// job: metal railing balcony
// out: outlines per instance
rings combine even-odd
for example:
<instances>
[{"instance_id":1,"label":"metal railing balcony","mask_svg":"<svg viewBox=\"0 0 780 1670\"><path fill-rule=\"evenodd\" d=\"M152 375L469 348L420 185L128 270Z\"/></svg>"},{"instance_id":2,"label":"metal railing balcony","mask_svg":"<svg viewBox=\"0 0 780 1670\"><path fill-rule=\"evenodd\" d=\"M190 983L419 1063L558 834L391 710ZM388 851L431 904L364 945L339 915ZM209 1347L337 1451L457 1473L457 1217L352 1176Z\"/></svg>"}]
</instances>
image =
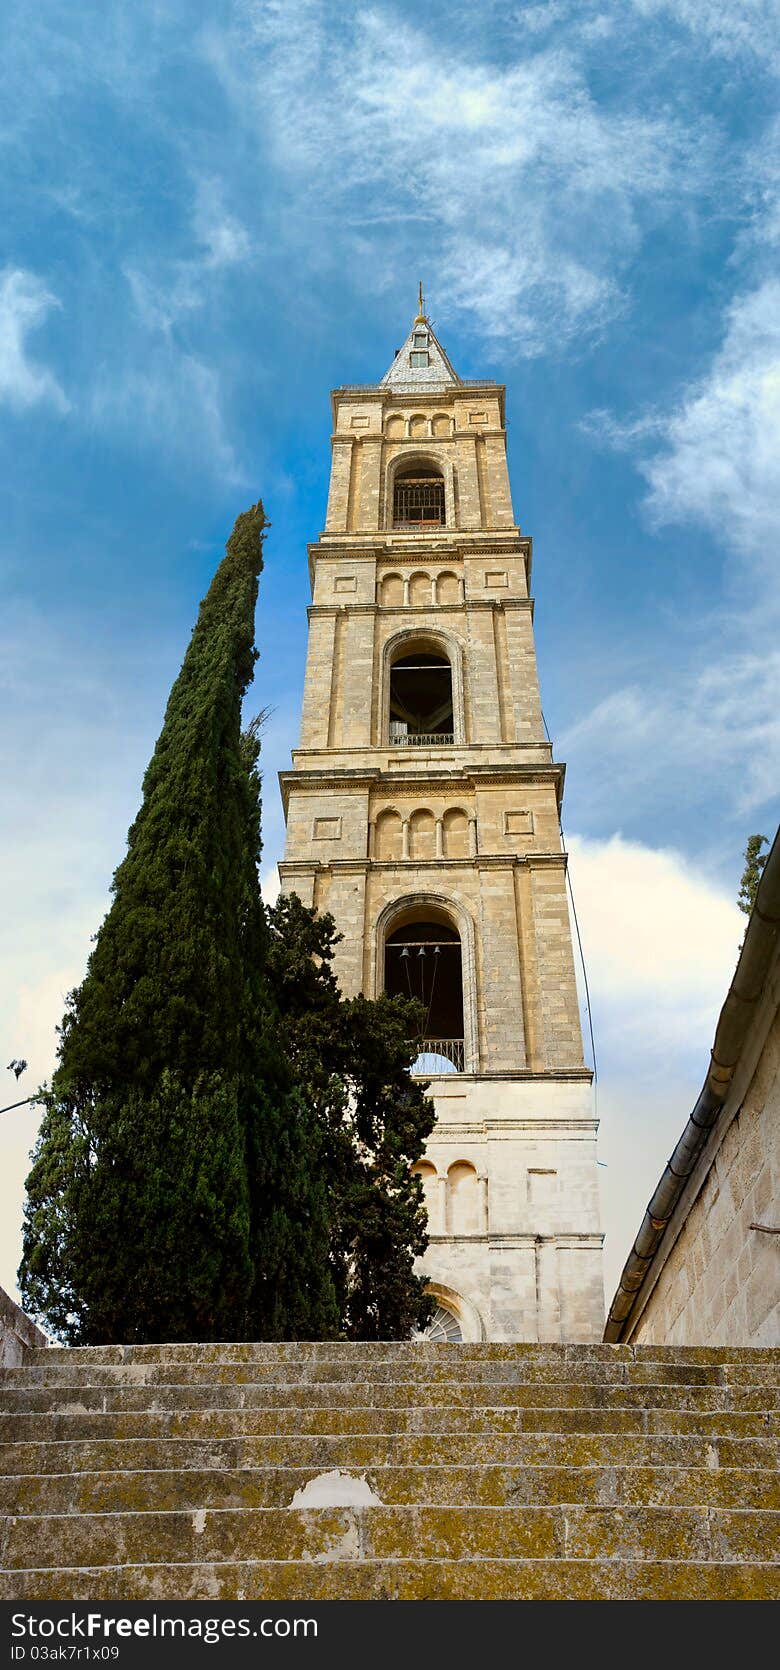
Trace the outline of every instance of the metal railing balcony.
<instances>
[{"instance_id":1,"label":"metal railing balcony","mask_svg":"<svg viewBox=\"0 0 780 1670\"><path fill-rule=\"evenodd\" d=\"M436 733L419 733L391 734L389 743L393 746L406 746L429 747L441 745L452 745L455 739L453 733L438 732Z\"/></svg>"},{"instance_id":2,"label":"metal railing balcony","mask_svg":"<svg viewBox=\"0 0 780 1670\"><path fill-rule=\"evenodd\" d=\"M414 1076L428 1077L448 1073L463 1073L465 1064L465 1043L463 1039L420 1039L419 1044L419 1052L410 1070Z\"/></svg>"},{"instance_id":3,"label":"metal railing balcony","mask_svg":"<svg viewBox=\"0 0 780 1670\"><path fill-rule=\"evenodd\" d=\"M429 519L418 519L412 520L394 519L391 531L396 532L402 531L407 532L429 532L433 530L447 531L443 516Z\"/></svg>"}]
</instances>

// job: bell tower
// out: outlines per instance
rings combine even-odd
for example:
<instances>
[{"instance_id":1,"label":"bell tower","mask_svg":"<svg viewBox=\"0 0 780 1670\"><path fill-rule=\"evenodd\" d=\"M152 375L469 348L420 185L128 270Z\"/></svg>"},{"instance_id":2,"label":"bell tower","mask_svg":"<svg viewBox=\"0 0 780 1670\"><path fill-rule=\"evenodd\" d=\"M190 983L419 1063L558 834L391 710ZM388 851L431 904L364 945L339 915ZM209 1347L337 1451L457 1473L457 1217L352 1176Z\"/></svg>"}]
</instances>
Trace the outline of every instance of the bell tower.
<instances>
[{"instance_id":1,"label":"bell tower","mask_svg":"<svg viewBox=\"0 0 780 1670\"><path fill-rule=\"evenodd\" d=\"M281 781L287 827L282 889L333 915L343 936L335 969L345 994L407 993L421 999L426 1019L415 1070L428 1080L438 1119L419 1169L428 1202L430 1244L422 1265L437 1298L434 1338L587 1342L602 1338L603 1286L591 1073L584 1063L559 823L564 767L554 762L541 717L532 622L531 541L515 523L506 461L505 387L492 381L458 377L426 316L421 289L417 317L389 369L376 385L340 387L332 393L332 462L325 530L308 551L312 595L300 745Z\"/></svg>"}]
</instances>

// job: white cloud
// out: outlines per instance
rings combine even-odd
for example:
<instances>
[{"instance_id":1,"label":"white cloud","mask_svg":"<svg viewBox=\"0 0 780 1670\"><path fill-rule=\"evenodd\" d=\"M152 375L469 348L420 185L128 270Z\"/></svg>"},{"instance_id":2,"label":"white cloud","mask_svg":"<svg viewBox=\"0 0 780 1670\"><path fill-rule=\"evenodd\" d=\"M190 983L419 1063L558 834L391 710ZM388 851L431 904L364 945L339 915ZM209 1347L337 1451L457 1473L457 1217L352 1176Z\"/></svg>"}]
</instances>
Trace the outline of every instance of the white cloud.
<instances>
[{"instance_id":1,"label":"white cloud","mask_svg":"<svg viewBox=\"0 0 780 1670\"><path fill-rule=\"evenodd\" d=\"M204 178L198 181L193 226L196 241L203 252L202 266L214 271L233 266L250 259L253 254L253 244L248 230L238 218L224 208L222 183L213 178Z\"/></svg>"},{"instance_id":2,"label":"white cloud","mask_svg":"<svg viewBox=\"0 0 780 1670\"><path fill-rule=\"evenodd\" d=\"M119 368L115 363L100 373L90 394L90 413L97 427L107 422L134 441L141 439L187 461L190 467L195 457L232 484L245 485L246 479L227 434L223 415L220 379L216 370L164 339L154 348L147 348L144 367Z\"/></svg>"},{"instance_id":3,"label":"white cloud","mask_svg":"<svg viewBox=\"0 0 780 1670\"><path fill-rule=\"evenodd\" d=\"M780 535L780 283L770 279L752 292L737 299L728 312L723 344L704 377L686 392L679 406L662 423L663 449L641 465L650 487L646 505L655 524L696 520L714 529L721 543L732 544L775 575L777 542Z\"/></svg>"},{"instance_id":4,"label":"white cloud","mask_svg":"<svg viewBox=\"0 0 780 1670\"><path fill-rule=\"evenodd\" d=\"M266 905L270 908L277 902L280 890L280 880L277 866L276 865L261 874L260 883L262 897Z\"/></svg>"},{"instance_id":5,"label":"white cloud","mask_svg":"<svg viewBox=\"0 0 780 1670\"><path fill-rule=\"evenodd\" d=\"M746 55L776 63L780 52L780 0L632 0L633 7L641 16L666 18L670 22L683 25L696 38L704 41L711 51L733 58Z\"/></svg>"},{"instance_id":6,"label":"white cloud","mask_svg":"<svg viewBox=\"0 0 780 1670\"><path fill-rule=\"evenodd\" d=\"M129 261L124 270L138 321L156 342L146 345L141 364L136 350L130 366L112 365L109 374L98 374L91 398L93 417L150 436L170 451L208 458L209 464L237 485L246 481L227 433L219 371L182 345L184 334L181 327L213 298L214 286L224 272L252 258L253 243L244 225L224 208L221 184L211 177L197 181L192 221L195 254L183 259L156 258L141 266Z\"/></svg>"},{"instance_id":7,"label":"white cloud","mask_svg":"<svg viewBox=\"0 0 780 1670\"><path fill-rule=\"evenodd\" d=\"M708 148L706 124L699 124L695 144L669 114L598 102L590 92L581 56L566 46L536 52L519 19L511 54L503 64L485 63L461 29L444 38L437 28L409 22L388 8L367 6L342 15L312 0L248 6L245 32L205 36L203 47L243 119L259 125L281 177L293 182L299 209L295 237L321 241L323 221L339 220L330 258L343 261L346 247L359 259L366 228L393 222L390 245L383 253L383 272L422 258L437 311L468 310L483 336L500 340L502 352L538 353L602 325L604 318L622 305L620 278L640 244L645 213L664 214L700 180Z\"/></svg>"},{"instance_id":8,"label":"white cloud","mask_svg":"<svg viewBox=\"0 0 780 1670\"><path fill-rule=\"evenodd\" d=\"M677 802L699 811L711 829L710 807L717 804L721 821L771 816L780 783L780 653L777 648L780 619L780 570L776 561L780 533L780 282L769 278L735 300L726 314L721 343L704 372L684 390L671 410L646 412L622 424L606 413L591 413L585 428L609 444L630 453L648 486L643 510L655 530L674 524L696 524L710 531L714 541L712 603L704 602L684 645L676 622L667 651L649 664L645 680L616 688L568 731L560 746L574 758L586 793L603 802L615 780L621 781L634 813L673 814Z\"/></svg>"},{"instance_id":9,"label":"white cloud","mask_svg":"<svg viewBox=\"0 0 780 1670\"><path fill-rule=\"evenodd\" d=\"M762 729L766 696L777 707L777 695L766 691L767 673L776 678L776 656L771 646L762 654L759 647L776 628L780 612L780 573L776 556L780 534L780 283L772 277L734 299L726 314L721 343L704 372L684 389L676 405L667 411L651 410L623 422L604 411L592 411L580 426L596 440L631 454L649 489L642 504L649 523L656 530L672 524L697 524L712 531L720 561L725 553L738 560L726 577L732 604L730 619L719 618L714 609L702 613L701 627L709 640L708 665L715 670L701 675L701 696L709 701L713 681L727 720ZM697 727L700 703L694 674L693 712L682 709L679 722L683 733ZM759 757L744 760L744 770L761 778L764 762ZM776 765L776 725L770 725L774 740L769 765ZM756 682L754 700L748 674L752 665ZM732 699L738 696L744 707L739 717Z\"/></svg>"},{"instance_id":10,"label":"white cloud","mask_svg":"<svg viewBox=\"0 0 780 1670\"><path fill-rule=\"evenodd\" d=\"M599 1069L598 1110L601 1120L599 1154L606 1167L601 1174L604 1213L607 1299L611 1297L653 1187L687 1119L706 1074L715 1027L735 966L746 920L723 890L673 850L655 850L615 835L603 842L570 837L570 866L589 979Z\"/></svg>"},{"instance_id":11,"label":"white cloud","mask_svg":"<svg viewBox=\"0 0 780 1670\"><path fill-rule=\"evenodd\" d=\"M579 806L592 796L594 813L614 800L617 783L633 818L673 816L680 801L688 807L690 814L704 816L707 834L712 830L711 808L717 804L721 830L726 819L751 820L776 797L780 780L780 652L773 645L742 652L728 641L732 630L727 623L711 623L705 638L705 657L698 651L693 664L679 666L675 654L652 664L646 683L616 688L557 739L561 757L573 759Z\"/></svg>"},{"instance_id":12,"label":"white cloud","mask_svg":"<svg viewBox=\"0 0 780 1670\"><path fill-rule=\"evenodd\" d=\"M606 841L569 837L571 872L587 965L599 1048L600 1032L610 1064L629 1065L637 1049L646 1066L660 1048L667 1063L676 1056L683 1065L699 1058L703 1080L711 1034L732 973L745 923L734 902L675 851L652 849L616 834Z\"/></svg>"},{"instance_id":13,"label":"white cloud","mask_svg":"<svg viewBox=\"0 0 780 1670\"><path fill-rule=\"evenodd\" d=\"M146 328L169 337L177 321L183 316L203 307L208 299L215 276L252 258L255 248L244 224L224 208L222 184L211 176L197 180L192 218L192 235L196 252L185 258L169 259L157 258L142 266L129 261L124 270L139 318Z\"/></svg>"},{"instance_id":14,"label":"white cloud","mask_svg":"<svg viewBox=\"0 0 780 1670\"><path fill-rule=\"evenodd\" d=\"M0 402L4 401L17 410L24 410L41 403L51 404L62 413L69 409L69 402L51 371L27 357L27 336L42 324L49 313L61 305L42 280L33 273L19 268L6 267L0 275Z\"/></svg>"}]
</instances>

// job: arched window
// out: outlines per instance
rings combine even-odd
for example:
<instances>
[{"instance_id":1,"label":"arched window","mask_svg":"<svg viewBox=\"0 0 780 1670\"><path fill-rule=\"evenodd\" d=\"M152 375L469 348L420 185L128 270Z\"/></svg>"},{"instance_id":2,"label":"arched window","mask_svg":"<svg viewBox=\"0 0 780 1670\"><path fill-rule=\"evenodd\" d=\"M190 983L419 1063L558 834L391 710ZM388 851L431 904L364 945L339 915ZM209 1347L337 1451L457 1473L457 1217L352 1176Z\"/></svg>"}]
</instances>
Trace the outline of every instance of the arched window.
<instances>
[{"instance_id":1,"label":"arched window","mask_svg":"<svg viewBox=\"0 0 780 1670\"><path fill-rule=\"evenodd\" d=\"M459 1161L450 1166L447 1174L448 1190L448 1232L454 1235L475 1234L479 1228L479 1215L478 1180L475 1167L467 1161Z\"/></svg>"},{"instance_id":2,"label":"arched window","mask_svg":"<svg viewBox=\"0 0 780 1670\"><path fill-rule=\"evenodd\" d=\"M385 990L392 996L413 997L422 1008L419 1039L419 1053L412 1070L421 1075L446 1072L462 1072L464 1068L464 1016L461 943L457 930L444 921L415 915L393 931L385 941Z\"/></svg>"},{"instance_id":3,"label":"arched window","mask_svg":"<svg viewBox=\"0 0 780 1670\"><path fill-rule=\"evenodd\" d=\"M445 503L444 480L441 472L432 465L419 461L400 467L395 476L393 504L393 527L415 529L436 527L445 525Z\"/></svg>"},{"instance_id":4,"label":"arched window","mask_svg":"<svg viewBox=\"0 0 780 1670\"><path fill-rule=\"evenodd\" d=\"M439 1302L433 1312L430 1321L422 1334L413 1336L438 1344L457 1344L462 1342L463 1336L460 1320L449 1307Z\"/></svg>"},{"instance_id":5,"label":"arched window","mask_svg":"<svg viewBox=\"0 0 780 1670\"><path fill-rule=\"evenodd\" d=\"M397 655L390 669L389 740L396 745L434 746L454 743L452 672L449 660L440 654L434 654L421 649Z\"/></svg>"}]
</instances>

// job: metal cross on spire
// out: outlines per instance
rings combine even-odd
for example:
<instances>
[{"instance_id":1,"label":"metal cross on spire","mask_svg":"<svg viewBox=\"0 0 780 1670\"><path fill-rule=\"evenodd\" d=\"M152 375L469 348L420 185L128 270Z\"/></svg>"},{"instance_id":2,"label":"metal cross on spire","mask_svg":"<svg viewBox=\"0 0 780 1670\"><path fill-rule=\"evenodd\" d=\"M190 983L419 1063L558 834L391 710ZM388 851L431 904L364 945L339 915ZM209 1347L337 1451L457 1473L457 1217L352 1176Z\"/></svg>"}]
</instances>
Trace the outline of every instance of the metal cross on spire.
<instances>
[{"instance_id":1,"label":"metal cross on spire","mask_svg":"<svg viewBox=\"0 0 780 1670\"><path fill-rule=\"evenodd\" d=\"M414 323L426 323L426 318L424 306L423 283L420 279L418 294L418 313Z\"/></svg>"}]
</instances>

